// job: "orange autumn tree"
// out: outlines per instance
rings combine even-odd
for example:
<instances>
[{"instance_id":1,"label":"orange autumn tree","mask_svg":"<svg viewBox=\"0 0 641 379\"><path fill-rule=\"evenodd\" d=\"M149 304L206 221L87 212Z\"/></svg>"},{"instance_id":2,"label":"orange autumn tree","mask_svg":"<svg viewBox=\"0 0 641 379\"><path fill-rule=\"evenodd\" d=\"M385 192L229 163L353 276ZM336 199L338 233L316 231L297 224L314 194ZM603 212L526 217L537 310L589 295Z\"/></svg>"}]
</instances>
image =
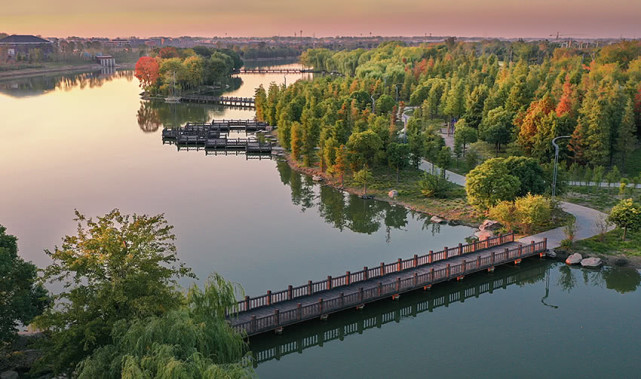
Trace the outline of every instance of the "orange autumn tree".
<instances>
[{"instance_id":1,"label":"orange autumn tree","mask_svg":"<svg viewBox=\"0 0 641 379\"><path fill-rule=\"evenodd\" d=\"M144 56L139 58L139 59L135 66L135 74L136 78L140 81L140 86L146 90L154 84L155 84L159 77L159 63L155 58Z\"/></svg>"}]
</instances>

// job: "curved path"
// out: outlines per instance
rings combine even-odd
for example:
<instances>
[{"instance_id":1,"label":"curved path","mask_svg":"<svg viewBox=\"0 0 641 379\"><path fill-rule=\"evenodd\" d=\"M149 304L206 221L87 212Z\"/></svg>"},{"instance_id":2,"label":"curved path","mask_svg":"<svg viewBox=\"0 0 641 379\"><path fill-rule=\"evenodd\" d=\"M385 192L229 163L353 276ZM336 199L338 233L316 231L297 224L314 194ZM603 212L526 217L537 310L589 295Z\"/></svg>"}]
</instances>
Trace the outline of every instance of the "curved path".
<instances>
[{"instance_id":1,"label":"curved path","mask_svg":"<svg viewBox=\"0 0 641 379\"><path fill-rule=\"evenodd\" d=\"M586 239L601 233L602 229L601 225L607 216L607 214L591 208L567 202L560 202L562 209L571 214L576 218L576 240ZM548 239L548 248L552 249L559 246L561 241L566 238L563 226L537 234L523 238L518 241L524 243L539 242L546 238ZM465 186L466 182L466 177L462 175L446 170L446 177L449 181L458 185ZM430 162L423 160L420 165L421 169L428 172L440 173L440 169ZM608 231L614 229L610 225L606 230Z\"/></svg>"}]
</instances>

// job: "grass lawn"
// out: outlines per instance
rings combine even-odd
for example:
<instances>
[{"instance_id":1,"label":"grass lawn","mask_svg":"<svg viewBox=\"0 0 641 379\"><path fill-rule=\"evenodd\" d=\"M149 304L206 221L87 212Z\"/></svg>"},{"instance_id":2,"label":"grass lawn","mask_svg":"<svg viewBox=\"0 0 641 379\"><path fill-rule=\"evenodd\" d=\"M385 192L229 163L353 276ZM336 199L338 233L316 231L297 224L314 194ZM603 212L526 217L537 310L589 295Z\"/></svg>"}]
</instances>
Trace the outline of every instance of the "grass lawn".
<instances>
[{"instance_id":1,"label":"grass lawn","mask_svg":"<svg viewBox=\"0 0 641 379\"><path fill-rule=\"evenodd\" d=\"M619 188L611 187L603 187L599 188L595 187L575 186L571 186L565 194L561 196L563 200L596 209L606 213L622 199L632 198L636 202L641 202L641 189L637 189L627 188L622 196L619 193Z\"/></svg>"},{"instance_id":2,"label":"grass lawn","mask_svg":"<svg viewBox=\"0 0 641 379\"><path fill-rule=\"evenodd\" d=\"M641 232L628 232L626 240L622 242L621 238L623 233L622 229L616 229L606 233L602 236L597 236L587 239L575 242L573 250L574 250L580 253L595 253L613 255L623 254L630 256L637 256L641 257Z\"/></svg>"}]
</instances>

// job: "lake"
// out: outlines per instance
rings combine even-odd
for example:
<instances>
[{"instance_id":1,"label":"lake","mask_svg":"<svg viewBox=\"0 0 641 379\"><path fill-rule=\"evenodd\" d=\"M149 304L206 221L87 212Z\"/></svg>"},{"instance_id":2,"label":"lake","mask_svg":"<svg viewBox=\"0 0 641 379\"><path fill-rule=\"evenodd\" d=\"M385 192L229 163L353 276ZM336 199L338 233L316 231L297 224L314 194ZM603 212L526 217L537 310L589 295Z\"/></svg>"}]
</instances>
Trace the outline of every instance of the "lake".
<instances>
[{"instance_id":1,"label":"lake","mask_svg":"<svg viewBox=\"0 0 641 379\"><path fill-rule=\"evenodd\" d=\"M242 286L250 296L340 274L458 244L474 233L470 227L429 224L429 218L386 203L361 199L313 182L310 178L292 171L283 161L247 159L244 155L207 155L202 151L178 151L174 145L162 145L161 127L221 118L254 118L254 111L216 106L154 103L139 100L141 90L131 72L117 72L53 76L0 82L0 108L2 112L0 148L0 223L19 238L20 255L42 267L49 263L43 249L53 249L63 236L75 232L74 208L89 216L101 216L115 207L126 213L164 214L176 234L179 257L196 272L200 284L213 271ZM460 282L437 285L430 291L403 295L399 301L387 301L334 315L328 319L285 329L281 337L270 334L251 339L251 347L260 357L256 370L260 377L422 377L426 376L559 377L565 376L596 377L611 376L636 377L641 370L640 273L631 269L584 270L533 258L519 267L502 267L493 274L479 273ZM252 96L257 85L305 79L302 75L241 75L242 84L225 94L231 96ZM461 303L461 292L475 294ZM502 280L507 286L487 291Z\"/></svg>"}]
</instances>

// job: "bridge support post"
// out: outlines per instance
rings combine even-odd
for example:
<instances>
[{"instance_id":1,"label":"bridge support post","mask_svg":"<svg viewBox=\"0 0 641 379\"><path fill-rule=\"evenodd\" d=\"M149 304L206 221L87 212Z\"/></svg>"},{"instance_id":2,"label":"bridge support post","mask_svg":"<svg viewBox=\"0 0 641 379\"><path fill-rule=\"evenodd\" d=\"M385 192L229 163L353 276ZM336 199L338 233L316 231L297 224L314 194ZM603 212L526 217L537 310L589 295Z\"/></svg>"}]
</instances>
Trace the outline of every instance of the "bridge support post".
<instances>
[{"instance_id":1,"label":"bridge support post","mask_svg":"<svg viewBox=\"0 0 641 379\"><path fill-rule=\"evenodd\" d=\"M400 258L398 258L397 265L397 272L401 272L402 270L402 259Z\"/></svg>"},{"instance_id":2,"label":"bridge support post","mask_svg":"<svg viewBox=\"0 0 641 379\"><path fill-rule=\"evenodd\" d=\"M463 248L462 243L459 243L458 246L458 250L459 250L458 254L459 256L463 254Z\"/></svg>"},{"instance_id":3,"label":"bridge support post","mask_svg":"<svg viewBox=\"0 0 641 379\"><path fill-rule=\"evenodd\" d=\"M332 276L328 276L327 279L327 287L326 285L327 290L331 290L332 288Z\"/></svg>"},{"instance_id":4,"label":"bridge support post","mask_svg":"<svg viewBox=\"0 0 641 379\"><path fill-rule=\"evenodd\" d=\"M433 263L433 252L434 251L430 250L428 256L428 262L429 264Z\"/></svg>"},{"instance_id":5,"label":"bridge support post","mask_svg":"<svg viewBox=\"0 0 641 379\"><path fill-rule=\"evenodd\" d=\"M413 266L414 268L418 267L418 256L416 253L413 258Z\"/></svg>"},{"instance_id":6,"label":"bridge support post","mask_svg":"<svg viewBox=\"0 0 641 379\"><path fill-rule=\"evenodd\" d=\"M312 286L312 282L310 279L308 282L307 289L307 293L308 295L312 295L312 290L313 290Z\"/></svg>"},{"instance_id":7,"label":"bridge support post","mask_svg":"<svg viewBox=\"0 0 641 379\"><path fill-rule=\"evenodd\" d=\"M363 272L363 276L364 280L368 280L369 279L368 276L368 267L366 266L364 266Z\"/></svg>"},{"instance_id":8,"label":"bridge support post","mask_svg":"<svg viewBox=\"0 0 641 379\"><path fill-rule=\"evenodd\" d=\"M267 297L266 295L267 301L267 305L271 305L272 301L271 290L268 290L267 293Z\"/></svg>"},{"instance_id":9,"label":"bridge support post","mask_svg":"<svg viewBox=\"0 0 641 379\"><path fill-rule=\"evenodd\" d=\"M350 285L351 274L350 271L346 271L346 285Z\"/></svg>"},{"instance_id":10,"label":"bridge support post","mask_svg":"<svg viewBox=\"0 0 641 379\"><path fill-rule=\"evenodd\" d=\"M288 285L288 300L291 300L292 299L292 295L293 289L292 285Z\"/></svg>"}]
</instances>

